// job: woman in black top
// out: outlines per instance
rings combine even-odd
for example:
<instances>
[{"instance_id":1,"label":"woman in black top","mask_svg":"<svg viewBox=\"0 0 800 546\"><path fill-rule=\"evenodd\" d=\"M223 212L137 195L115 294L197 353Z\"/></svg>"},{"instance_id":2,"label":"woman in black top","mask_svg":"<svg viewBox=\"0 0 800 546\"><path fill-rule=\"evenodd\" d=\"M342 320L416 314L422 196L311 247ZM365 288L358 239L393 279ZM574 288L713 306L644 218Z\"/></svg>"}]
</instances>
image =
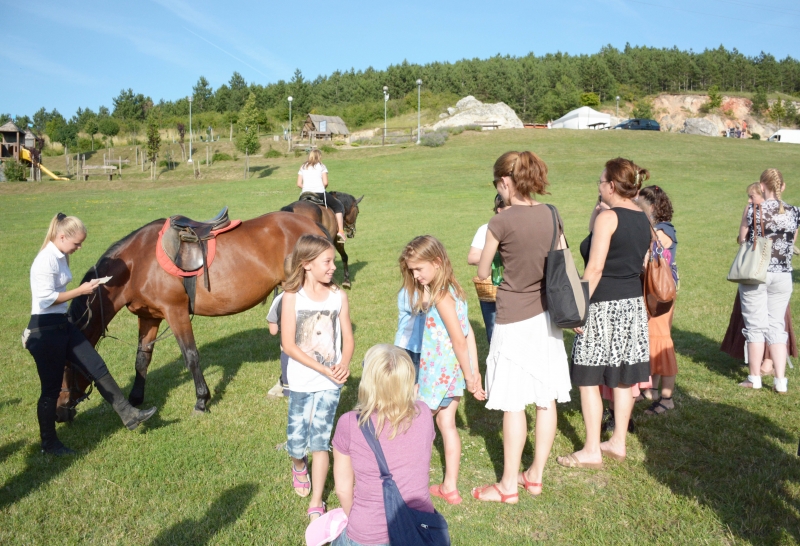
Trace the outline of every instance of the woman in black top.
<instances>
[{"instance_id":1,"label":"woman in black top","mask_svg":"<svg viewBox=\"0 0 800 546\"><path fill-rule=\"evenodd\" d=\"M613 389L617 423L627 423L633 406L630 384L648 381L650 373L647 316L644 304L640 274L651 240L649 219L632 200L650 173L626 159L616 158L607 162L598 182L599 201L608 206L608 210L596 211L590 224L590 234L579 247L586 264L583 278L588 281L591 298L589 315L585 328L577 328L570 366L572 384L580 387L582 409L586 430L586 442L583 449L558 459L559 464L567 467L602 468L602 454L620 461L626 457L626 427L618 425L609 441L600 443L600 432L603 406L598 385L605 385Z\"/></svg>"}]
</instances>

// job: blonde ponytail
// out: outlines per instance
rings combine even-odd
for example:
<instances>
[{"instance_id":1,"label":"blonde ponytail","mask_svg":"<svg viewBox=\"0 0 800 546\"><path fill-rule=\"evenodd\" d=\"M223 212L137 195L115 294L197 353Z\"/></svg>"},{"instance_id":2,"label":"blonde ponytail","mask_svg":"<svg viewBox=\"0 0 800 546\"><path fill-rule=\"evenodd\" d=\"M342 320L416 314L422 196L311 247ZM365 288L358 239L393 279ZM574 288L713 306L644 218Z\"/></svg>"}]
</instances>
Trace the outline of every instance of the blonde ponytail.
<instances>
[{"instance_id":1,"label":"blonde ponytail","mask_svg":"<svg viewBox=\"0 0 800 546\"><path fill-rule=\"evenodd\" d=\"M779 214L784 214L785 212L782 199L782 190L784 182L781 172L771 167L763 172L760 178L760 184L761 184L774 193L779 203Z\"/></svg>"},{"instance_id":2,"label":"blonde ponytail","mask_svg":"<svg viewBox=\"0 0 800 546\"><path fill-rule=\"evenodd\" d=\"M44 241L40 249L41 252L50 242L54 242L59 234L63 234L67 237L75 237L81 235L85 236L87 232L86 228L82 221L78 218L73 216L68 216L63 213L59 212L52 218Z\"/></svg>"}]
</instances>

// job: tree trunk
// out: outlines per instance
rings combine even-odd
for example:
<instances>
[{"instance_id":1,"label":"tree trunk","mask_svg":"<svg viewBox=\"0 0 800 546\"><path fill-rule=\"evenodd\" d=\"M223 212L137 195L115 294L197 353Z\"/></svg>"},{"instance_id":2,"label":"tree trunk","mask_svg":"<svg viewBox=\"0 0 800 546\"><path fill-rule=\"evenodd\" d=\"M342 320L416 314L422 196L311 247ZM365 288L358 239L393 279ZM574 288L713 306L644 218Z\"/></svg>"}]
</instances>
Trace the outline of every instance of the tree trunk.
<instances>
[{"instance_id":1,"label":"tree trunk","mask_svg":"<svg viewBox=\"0 0 800 546\"><path fill-rule=\"evenodd\" d=\"M232 134L233 128L233 124L231 121L230 128L230 132L229 141L232 141Z\"/></svg>"}]
</instances>

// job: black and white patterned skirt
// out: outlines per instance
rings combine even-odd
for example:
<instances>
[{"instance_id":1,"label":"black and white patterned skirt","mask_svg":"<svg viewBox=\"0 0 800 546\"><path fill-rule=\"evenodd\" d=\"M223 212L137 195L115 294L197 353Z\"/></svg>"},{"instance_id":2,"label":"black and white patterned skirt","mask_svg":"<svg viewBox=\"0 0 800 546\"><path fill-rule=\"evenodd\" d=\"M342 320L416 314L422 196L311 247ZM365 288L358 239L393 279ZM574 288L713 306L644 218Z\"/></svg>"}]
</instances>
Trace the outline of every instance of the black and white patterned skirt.
<instances>
[{"instance_id":1,"label":"black and white patterned skirt","mask_svg":"<svg viewBox=\"0 0 800 546\"><path fill-rule=\"evenodd\" d=\"M648 319L642 296L634 298L591 303L588 318L582 334L576 335L572 351L570 366L570 375L573 386L585 386L604 385L614 388L621 384L628 385L648 381L650 376Z\"/></svg>"}]
</instances>

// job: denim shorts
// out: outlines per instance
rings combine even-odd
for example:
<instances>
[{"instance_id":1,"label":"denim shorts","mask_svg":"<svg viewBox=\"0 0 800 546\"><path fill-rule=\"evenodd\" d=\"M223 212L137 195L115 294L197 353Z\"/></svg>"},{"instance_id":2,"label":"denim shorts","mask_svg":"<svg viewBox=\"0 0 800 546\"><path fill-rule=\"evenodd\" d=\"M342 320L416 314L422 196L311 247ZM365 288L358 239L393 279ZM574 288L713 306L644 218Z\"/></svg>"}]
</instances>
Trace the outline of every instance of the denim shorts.
<instances>
[{"instance_id":1,"label":"denim shorts","mask_svg":"<svg viewBox=\"0 0 800 546\"><path fill-rule=\"evenodd\" d=\"M290 391L289 396L287 431L287 450L290 456L296 459L301 459L310 452L328 451L330 447L330 439L340 395L341 389L332 389L311 393Z\"/></svg>"},{"instance_id":2,"label":"denim shorts","mask_svg":"<svg viewBox=\"0 0 800 546\"><path fill-rule=\"evenodd\" d=\"M365 546L355 541L348 536L347 535L347 529L346 527L339 536L331 542L331 546ZM383 544L381 545L370 545L373 546L391 546L388 544Z\"/></svg>"}]
</instances>

